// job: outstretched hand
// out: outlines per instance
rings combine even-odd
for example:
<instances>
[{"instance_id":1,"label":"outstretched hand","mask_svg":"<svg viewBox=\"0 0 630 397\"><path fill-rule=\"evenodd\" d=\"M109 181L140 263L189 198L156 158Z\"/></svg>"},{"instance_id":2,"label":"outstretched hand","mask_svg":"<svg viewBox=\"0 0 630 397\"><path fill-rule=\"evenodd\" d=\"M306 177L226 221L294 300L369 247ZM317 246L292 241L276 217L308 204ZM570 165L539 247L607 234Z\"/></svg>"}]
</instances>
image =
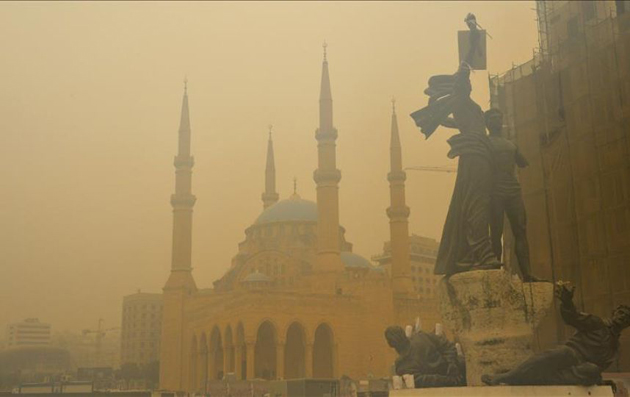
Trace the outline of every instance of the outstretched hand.
<instances>
[{"instance_id":1,"label":"outstretched hand","mask_svg":"<svg viewBox=\"0 0 630 397\"><path fill-rule=\"evenodd\" d=\"M570 302L572 301L575 289L575 286L572 286L569 282L557 281L555 288L555 294L558 299L563 302Z\"/></svg>"}]
</instances>

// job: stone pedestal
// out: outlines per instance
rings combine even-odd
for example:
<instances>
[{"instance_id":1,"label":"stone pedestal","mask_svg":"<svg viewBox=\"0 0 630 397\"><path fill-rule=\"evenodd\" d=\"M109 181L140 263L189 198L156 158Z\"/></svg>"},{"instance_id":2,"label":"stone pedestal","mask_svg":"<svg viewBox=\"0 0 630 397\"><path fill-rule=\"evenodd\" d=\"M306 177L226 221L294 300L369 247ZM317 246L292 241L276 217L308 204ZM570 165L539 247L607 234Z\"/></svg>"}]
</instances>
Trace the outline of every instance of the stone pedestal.
<instances>
[{"instance_id":1,"label":"stone pedestal","mask_svg":"<svg viewBox=\"0 0 630 397\"><path fill-rule=\"evenodd\" d=\"M523 283L503 270L481 270L456 274L442 279L439 288L441 313L444 323L459 341L466 359L467 381L468 386L477 386L482 384L480 375L507 372L533 354L532 346L533 332L535 328L550 309L553 299L553 284L548 282L530 283Z\"/></svg>"},{"instance_id":2,"label":"stone pedestal","mask_svg":"<svg viewBox=\"0 0 630 397\"><path fill-rule=\"evenodd\" d=\"M400 390L391 390L388 397L449 397L453 396L464 397L558 397L562 396L581 397L612 397L614 396L611 386L595 386L591 387L571 386L496 386L492 387L467 387L445 388L432 388Z\"/></svg>"}]
</instances>

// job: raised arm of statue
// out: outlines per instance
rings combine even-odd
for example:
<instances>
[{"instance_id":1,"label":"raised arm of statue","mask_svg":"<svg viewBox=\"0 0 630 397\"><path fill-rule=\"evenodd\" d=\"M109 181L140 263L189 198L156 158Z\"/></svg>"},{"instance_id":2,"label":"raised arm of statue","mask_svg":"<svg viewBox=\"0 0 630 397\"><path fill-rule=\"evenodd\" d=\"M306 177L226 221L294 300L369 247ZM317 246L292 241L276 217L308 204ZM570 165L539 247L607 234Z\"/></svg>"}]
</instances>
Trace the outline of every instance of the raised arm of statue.
<instances>
[{"instance_id":1,"label":"raised arm of statue","mask_svg":"<svg viewBox=\"0 0 630 397\"><path fill-rule=\"evenodd\" d=\"M572 301L562 302L560 308L562 317L566 324L571 326L580 331L592 331L604 327L604 321L599 317L594 315L581 312L578 311Z\"/></svg>"},{"instance_id":2,"label":"raised arm of statue","mask_svg":"<svg viewBox=\"0 0 630 397\"><path fill-rule=\"evenodd\" d=\"M558 282L555 289L555 294L561 302L560 311L561 311L561 315L566 324L571 326L580 331L589 331L601 328L606 325L600 317L578 311L573 302L573 295L576 287L569 287L567 283Z\"/></svg>"}]
</instances>

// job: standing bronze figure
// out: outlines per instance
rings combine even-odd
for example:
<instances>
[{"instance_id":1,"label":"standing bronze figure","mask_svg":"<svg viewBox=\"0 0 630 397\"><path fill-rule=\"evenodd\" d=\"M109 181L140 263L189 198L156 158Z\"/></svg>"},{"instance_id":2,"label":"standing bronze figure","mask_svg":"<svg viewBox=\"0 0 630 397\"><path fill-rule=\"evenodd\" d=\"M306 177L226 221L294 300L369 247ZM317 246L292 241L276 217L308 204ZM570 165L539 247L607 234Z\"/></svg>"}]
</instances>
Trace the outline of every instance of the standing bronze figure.
<instances>
[{"instance_id":1,"label":"standing bronze figure","mask_svg":"<svg viewBox=\"0 0 630 397\"><path fill-rule=\"evenodd\" d=\"M458 157L458 172L454 190L443 230L434 273L448 275L471 270L500 268L501 264L493 250L489 234L490 200L493 178L493 155L491 142L486 134L484 113L479 105L471 99L470 67L468 62L463 61L455 75L442 75L434 76L429 79L429 86L424 92L430 97L428 106L411 114L416 124L428 139L440 125L456 129L460 132L447 140L451 148L448 154L449 159ZM471 59L476 49L480 34L473 16L469 15L466 20L470 30L470 48L467 58Z\"/></svg>"},{"instance_id":2,"label":"standing bronze figure","mask_svg":"<svg viewBox=\"0 0 630 397\"><path fill-rule=\"evenodd\" d=\"M521 188L515 173L516 166L523 168L528 166L528 162L513 142L502 136L503 124L503 113L499 110L495 108L485 111L485 119L494 155L494 178L490 206L491 210L490 227L493 250L499 260L501 260L502 252L502 240L504 220L506 214L514 237L515 251L522 279L525 283L539 280L531 275L529 251L529 247L526 230L527 217L525 207L522 197Z\"/></svg>"}]
</instances>

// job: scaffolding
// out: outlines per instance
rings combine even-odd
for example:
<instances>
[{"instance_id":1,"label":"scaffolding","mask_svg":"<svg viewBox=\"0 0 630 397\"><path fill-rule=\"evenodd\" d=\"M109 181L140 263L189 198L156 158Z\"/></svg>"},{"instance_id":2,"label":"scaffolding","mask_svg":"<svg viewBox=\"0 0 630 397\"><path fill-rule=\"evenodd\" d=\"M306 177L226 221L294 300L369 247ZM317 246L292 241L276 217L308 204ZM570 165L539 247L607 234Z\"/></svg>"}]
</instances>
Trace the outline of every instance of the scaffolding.
<instances>
[{"instance_id":1,"label":"scaffolding","mask_svg":"<svg viewBox=\"0 0 630 397\"><path fill-rule=\"evenodd\" d=\"M572 281L578 288L576 302L583 310L607 317L617 304L630 302L630 274L625 267L630 261L630 117L630 37L630 13L617 14L614 2L537 1L537 18L539 34L539 47L528 62L514 66L503 74L489 77L491 105L504 111L507 135L517 143L530 162L530 167L519 175L527 208L532 267L535 273L549 279ZM555 330L543 340L558 343L567 335L563 326L556 324ZM630 355L626 354L617 365L617 370L630 370ZM514 260L510 240L506 238L506 258L508 263ZM630 351L630 337L622 339L622 349Z\"/></svg>"}]
</instances>

